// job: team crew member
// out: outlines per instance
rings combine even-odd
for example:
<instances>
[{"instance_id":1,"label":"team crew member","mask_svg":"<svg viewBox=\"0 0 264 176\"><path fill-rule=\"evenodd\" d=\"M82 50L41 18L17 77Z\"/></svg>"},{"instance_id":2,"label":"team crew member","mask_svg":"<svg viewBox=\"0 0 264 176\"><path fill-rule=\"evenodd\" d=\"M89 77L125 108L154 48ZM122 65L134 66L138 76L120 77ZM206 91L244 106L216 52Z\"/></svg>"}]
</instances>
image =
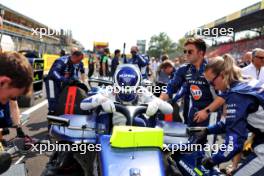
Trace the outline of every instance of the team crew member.
<instances>
[{"instance_id":1,"label":"team crew member","mask_svg":"<svg viewBox=\"0 0 264 176\"><path fill-rule=\"evenodd\" d=\"M252 51L253 52L248 52L244 55L243 60L244 58L244 63L251 63L246 66L242 68L242 74L245 76L249 76L262 82L263 84L264 82L264 58L264 50L259 48L257 48ZM229 167L227 171L229 173L236 169L239 163L240 159L240 154L237 154L233 159L232 167ZM262 108L261 108L255 113L250 115L258 116L256 117L261 118L263 115L264 117L264 112ZM249 137L246 143L250 142L254 136L254 133L253 135ZM224 58L226 57L225 55Z\"/></svg>"},{"instance_id":2,"label":"team crew member","mask_svg":"<svg viewBox=\"0 0 264 176\"><path fill-rule=\"evenodd\" d=\"M143 80L144 79L147 79L148 75L147 71L147 67L149 62L147 58L142 55L139 54L139 50L137 46L132 46L131 49L130 54L131 52L132 58L127 61L129 63L138 65L139 68L142 75Z\"/></svg>"},{"instance_id":3,"label":"team crew member","mask_svg":"<svg viewBox=\"0 0 264 176\"><path fill-rule=\"evenodd\" d=\"M204 76L205 67L207 62L204 58L206 51L206 46L205 42L201 39L197 38L190 38L185 42L184 47L184 53L186 54L187 60L191 63L179 67L174 75L173 79L170 80L167 87L167 92L162 93L160 96L161 99L166 100L172 98L173 94L178 92L183 85L185 85L186 92L185 93L184 100L185 104L184 109L184 115L185 123L189 126L207 126L209 122L209 118L202 121L197 122L195 118L194 119L195 114L199 111L204 111L207 117L211 112L216 110L215 106L208 106L213 102L214 98L213 95L214 91L207 81ZM222 98L216 97L215 101L225 102Z\"/></svg>"},{"instance_id":4,"label":"team crew member","mask_svg":"<svg viewBox=\"0 0 264 176\"><path fill-rule=\"evenodd\" d=\"M85 71L83 62L82 61L73 65L75 69L74 70L74 78L77 80L82 80L80 81L85 82ZM71 56L75 51L79 51L80 50L76 47L72 47L71 50Z\"/></svg>"},{"instance_id":5,"label":"team crew member","mask_svg":"<svg viewBox=\"0 0 264 176\"><path fill-rule=\"evenodd\" d=\"M20 54L13 52L5 52L0 54L0 134L3 130L1 128L9 127L15 125L20 125L20 120L19 115L16 115L16 113L19 113L18 108L16 101L11 101L11 99L16 99L16 97L27 94L29 92L32 85L33 77L33 73L32 68L30 64L26 58ZM1 170L1 174L7 170L6 163L0 163ZM5 153L0 153L0 160L3 161L1 157L5 158ZM13 124L10 116L10 112L12 116L16 116L13 119ZM23 134L24 134L21 128L19 128ZM18 133L18 138L19 137L19 131Z\"/></svg>"},{"instance_id":6,"label":"team crew member","mask_svg":"<svg viewBox=\"0 0 264 176\"><path fill-rule=\"evenodd\" d=\"M84 56L82 52L80 51L75 51L70 55L72 56L65 56L57 59L53 64L45 80L47 95L49 107L49 114L54 114L57 103L60 93L62 90L64 85L69 83L70 81L78 79L76 73L78 73L78 70L82 69L82 64L80 64Z\"/></svg>"},{"instance_id":7,"label":"team crew member","mask_svg":"<svg viewBox=\"0 0 264 176\"><path fill-rule=\"evenodd\" d=\"M17 116L18 109L17 102L15 101L18 96L25 94L29 92L33 79L32 70L31 66L25 57L17 53L10 52L0 53L0 128L7 127L14 125L20 125L19 112ZM10 108L12 114L14 117L13 124L10 116ZM10 99L13 100L14 101L10 101Z\"/></svg>"},{"instance_id":8,"label":"team crew member","mask_svg":"<svg viewBox=\"0 0 264 176\"><path fill-rule=\"evenodd\" d=\"M19 115L20 115L18 106L16 101L16 97L17 97L28 92L32 83L33 78L32 77L32 69L30 65L25 57L17 53L6 52L0 54L0 128L9 127L13 125L16 126L20 126L20 119ZM13 118L13 122L11 119L11 113Z\"/></svg>"},{"instance_id":9,"label":"team crew member","mask_svg":"<svg viewBox=\"0 0 264 176\"><path fill-rule=\"evenodd\" d=\"M257 48L252 51L253 52L247 52L244 56L243 58L244 62L244 67L241 65L238 66L243 67L242 69L242 73L244 76L248 76L252 78L256 79L264 83L264 67L263 69L264 63L264 54L264 50L259 48ZM240 160L241 154L237 154L233 159L233 161L232 166L227 168L227 173L230 173L237 168ZM260 110L253 114L250 115L252 115L262 117L260 116L264 116L264 112L263 109L260 109ZM246 142L246 144L250 144L249 143L252 139L254 137L254 133L252 136L250 136ZM224 58L229 57L228 55L225 55ZM246 64L249 63L251 64Z\"/></svg>"},{"instance_id":10,"label":"team crew member","mask_svg":"<svg viewBox=\"0 0 264 176\"><path fill-rule=\"evenodd\" d=\"M206 134L215 134L226 133L225 142L225 146L232 146L230 151L221 151L209 158L203 159L203 164L207 169L211 168L215 165L228 161L238 153L242 151L244 142L247 138L247 129L255 133L253 145L254 149L254 154L248 158L244 164L236 171L235 175L260 175L264 173L264 141L263 137L264 133L264 117L258 118L255 116L249 116L249 114L257 111L260 105L264 108L264 84L256 80L249 81L243 80L240 69L235 65L230 56L224 59L219 57L210 61L206 67L205 76L208 81L218 90L223 92L219 95L225 99L226 107L226 115L223 121L218 122L215 126L210 126L205 130L203 132L202 137Z\"/></svg>"},{"instance_id":11,"label":"team crew member","mask_svg":"<svg viewBox=\"0 0 264 176\"><path fill-rule=\"evenodd\" d=\"M73 65L74 69L74 79L78 80L82 80L80 81L85 82L85 71L83 62L81 62Z\"/></svg>"}]
</instances>

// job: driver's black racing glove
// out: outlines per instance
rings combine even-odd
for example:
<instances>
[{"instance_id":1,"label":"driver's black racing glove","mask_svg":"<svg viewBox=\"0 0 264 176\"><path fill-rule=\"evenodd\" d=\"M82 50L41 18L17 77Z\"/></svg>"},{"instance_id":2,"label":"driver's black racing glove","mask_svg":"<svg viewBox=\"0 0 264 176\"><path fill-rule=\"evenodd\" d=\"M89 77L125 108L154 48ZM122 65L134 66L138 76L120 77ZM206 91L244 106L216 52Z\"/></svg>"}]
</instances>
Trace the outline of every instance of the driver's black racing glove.
<instances>
[{"instance_id":1,"label":"driver's black racing glove","mask_svg":"<svg viewBox=\"0 0 264 176\"><path fill-rule=\"evenodd\" d=\"M21 127L17 127L16 129L17 137L22 138L24 138L26 136Z\"/></svg>"},{"instance_id":2,"label":"driver's black racing glove","mask_svg":"<svg viewBox=\"0 0 264 176\"><path fill-rule=\"evenodd\" d=\"M202 164L206 170L207 168L208 170L213 168L215 165L212 159L213 158L207 157L209 158L205 158L202 160Z\"/></svg>"},{"instance_id":3,"label":"driver's black racing glove","mask_svg":"<svg viewBox=\"0 0 264 176\"><path fill-rule=\"evenodd\" d=\"M197 137L197 141L198 145L200 143L206 142L206 140L208 133L208 128L204 128L204 129L200 131L195 133L196 139Z\"/></svg>"},{"instance_id":4,"label":"driver's black racing glove","mask_svg":"<svg viewBox=\"0 0 264 176\"><path fill-rule=\"evenodd\" d=\"M205 144L207 139L208 132L208 128L205 128L199 131L191 132L193 131L189 132L191 137L190 139L191 143L198 144Z\"/></svg>"}]
</instances>

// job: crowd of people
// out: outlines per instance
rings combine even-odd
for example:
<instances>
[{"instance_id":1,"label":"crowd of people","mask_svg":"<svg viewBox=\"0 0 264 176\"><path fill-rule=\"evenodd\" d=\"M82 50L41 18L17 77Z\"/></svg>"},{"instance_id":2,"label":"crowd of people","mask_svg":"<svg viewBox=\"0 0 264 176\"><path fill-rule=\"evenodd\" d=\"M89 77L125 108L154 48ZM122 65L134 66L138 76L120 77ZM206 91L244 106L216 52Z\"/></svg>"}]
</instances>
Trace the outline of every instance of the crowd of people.
<instances>
[{"instance_id":1,"label":"crowd of people","mask_svg":"<svg viewBox=\"0 0 264 176\"><path fill-rule=\"evenodd\" d=\"M133 46L130 51L131 57L130 59L127 59L127 56L125 54L121 54L121 50L117 49L114 52L112 56L109 49L110 48L105 48L100 51L96 52L89 53L88 56L88 78L91 78L92 76L97 77L111 77L114 75L115 71L118 66L119 65L127 63L132 63L137 64L140 69L142 73L145 72L145 68L148 64L148 60L147 56L144 56L140 54L137 46ZM146 78L147 74L144 73Z\"/></svg>"},{"instance_id":2,"label":"crowd of people","mask_svg":"<svg viewBox=\"0 0 264 176\"><path fill-rule=\"evenodd\" d=\"M169 57L166 53L159 58L151 57L150 59L149 56L144 54L140 54L137 46L132 46L130 52L131 58L127 58L127 55L121 53L119 49L114 50L113 54L111 54L108 48L101 49L101 52L92 52L88 54L88 78L95 77L112 77L114 74L118 65L129 63L136 63L139 67L142 73L144 72L143 78L149 78L153 82L158 82L167 84L170 77L172 77L174 72L177 67L186 62L184 56L173 59L169 59ZM142 61L135 61L138 57L142 57Z\"/></svg>"}]
</instances>

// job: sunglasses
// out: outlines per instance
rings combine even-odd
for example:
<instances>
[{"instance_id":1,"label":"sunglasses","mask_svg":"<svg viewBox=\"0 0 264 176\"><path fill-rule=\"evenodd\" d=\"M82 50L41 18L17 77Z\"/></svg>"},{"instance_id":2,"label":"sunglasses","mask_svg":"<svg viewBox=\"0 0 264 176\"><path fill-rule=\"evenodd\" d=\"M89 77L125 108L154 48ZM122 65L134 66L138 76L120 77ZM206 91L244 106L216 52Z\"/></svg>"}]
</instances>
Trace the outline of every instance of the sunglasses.
<instances>
[{"instance_id":1,"label":"sunglasses","mask_svg":"<svg viewBox=\"0 0 264 176\"><path fill-rule=\"evenodd\" d=\"M190 54L190 55L194 52L191 50L184 50L184 52L183 50L184 54Z\"/></svg>"},{"instance_id":2,"label":"sunglasses","mask_svg":"<svg viewBox=\"0 0 264 176\"><path fill-rule=\"evenodd\" d=\"M264 60L264 57L260 56L254 56L257 58L261 60Z\"/></svg>"},{"instance_id":3,"label":"sunglasses","mask_svg":"<svg viewBox=\"0 0 264 176\"><path fill-rule=\"evenodd\" d=\"M221 74L217 74L211 81L208 81L209 84L213 86L215 86L214 81L215 83L215 81L220 75Z\"/></svg>"}]
</instances>

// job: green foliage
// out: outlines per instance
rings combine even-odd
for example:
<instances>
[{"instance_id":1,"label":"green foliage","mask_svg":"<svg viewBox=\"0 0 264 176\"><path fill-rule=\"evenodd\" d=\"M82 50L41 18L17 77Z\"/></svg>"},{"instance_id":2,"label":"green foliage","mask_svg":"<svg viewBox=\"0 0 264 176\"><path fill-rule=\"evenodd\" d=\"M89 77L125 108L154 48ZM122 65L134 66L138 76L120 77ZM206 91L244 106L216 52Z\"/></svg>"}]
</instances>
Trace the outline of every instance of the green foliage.
<instances>
[{"instance_id":1,"label":"green foliage","mask_svg":"<svg viewBox=\"0 0 264 176\"><path fill-rule=\"evenodd\" d=\"M176 43L164 32L162 32L157 35L153 35L150 40L149 45L149 47L147 53L150 57L160 58L163 54L168 54L171 59L176 58L174 57L179 57L183 55L184 45L186 38L184 37L178 40L178 42Z\"/></svg>"},{"instance_id":2,"label":"green foliage","mask_svg":"<svg viewBox=\"0 0 264 176\"><path fill-rule=\"evenodd\" d=\"M175 55L177 48L177 44L172 41L172 40L166 33L162 32L157 35L152 36L150 40L149 45L148 52L147 52L149 56L158 58L162 55L164 54L168 54L169 56L174 55Z\"/></svg>"}]
</instances>

